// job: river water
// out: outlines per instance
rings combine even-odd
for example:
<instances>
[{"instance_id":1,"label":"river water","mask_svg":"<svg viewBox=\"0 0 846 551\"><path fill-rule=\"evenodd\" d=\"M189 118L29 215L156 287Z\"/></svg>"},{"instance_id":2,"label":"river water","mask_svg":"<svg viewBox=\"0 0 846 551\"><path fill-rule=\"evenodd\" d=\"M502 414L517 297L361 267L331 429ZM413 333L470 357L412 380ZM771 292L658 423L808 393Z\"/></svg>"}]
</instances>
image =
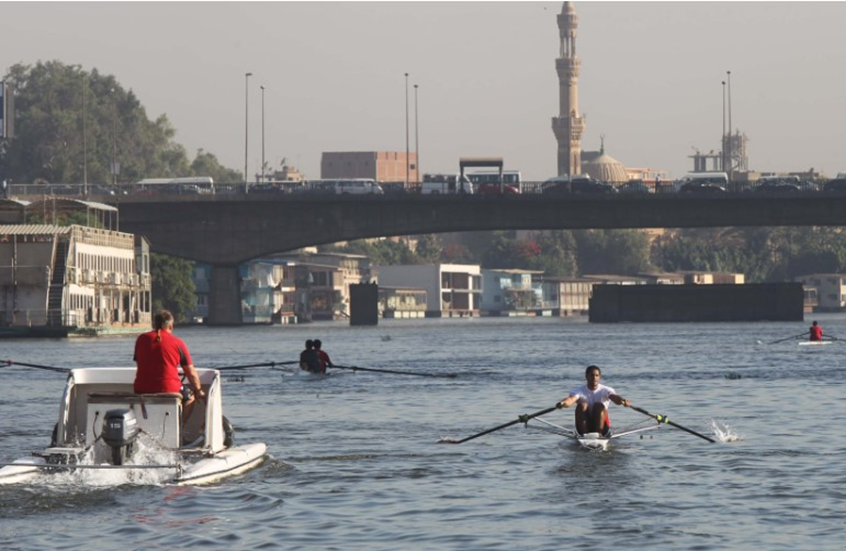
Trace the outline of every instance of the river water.
<instances>
[{"instance_id":1,"label":"river water","mask_svg":"<svg viewBox=\"0 0 846 551\"><path fill-rule=\"evenodd\" d=\"M842 549L846 514L846 452L843 359L846 341L820 347L798 346L798 340L765 344L806 330L809 323L591 325L583 319L388 320L373 328L352 328L344 323L242 328L177 328L199 367L215 367L296 360L305 338L320 338L336 364L457 376L451 379L335 370L322 379L282 367L224 371L224 412L236 427L236 442L266 441L271 456L261 467L212 486L181 487L78 475L42 479L27 485L0 487L0 549L168 549L198 545L232 549L610 549ZM458 445L437 443L442 437L463 438L553 405L583 380L589 363L603 367L603 380L636 405L720 441L714 444L667 425L646 435L618 438L608 452L590 452L550 434L527 430L520 423ZM65 378L61 373L15 366L0 368L0 461L7 462L48 445ZM133 338L0 341L0 359L61 367L131 365ZM646 419L634 410L611 406L615 429ZM846 316L818 317L827 334L846 338ZM569 426L573 411L551 413L547 418Z\"/></svg>"}]
</instances>

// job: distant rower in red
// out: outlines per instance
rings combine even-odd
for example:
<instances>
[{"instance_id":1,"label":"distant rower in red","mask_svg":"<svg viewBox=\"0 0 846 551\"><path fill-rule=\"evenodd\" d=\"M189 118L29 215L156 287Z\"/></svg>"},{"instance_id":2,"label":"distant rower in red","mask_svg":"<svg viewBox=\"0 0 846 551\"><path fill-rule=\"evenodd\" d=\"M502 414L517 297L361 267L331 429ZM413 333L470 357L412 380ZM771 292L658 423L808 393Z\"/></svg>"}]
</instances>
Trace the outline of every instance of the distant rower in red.
<instances>
[{"instance_id":1,"label":"distant rower in red","mask_svg":"<svg viewBox=\"0 0 846 551\"><path fill-rule=\"evenodd\" d=\"M822 341L823 331L822 327L818 325L818 323L816 320L812 322L812 325L809 329L809 341Z\"/></svg>"}]
</instances>

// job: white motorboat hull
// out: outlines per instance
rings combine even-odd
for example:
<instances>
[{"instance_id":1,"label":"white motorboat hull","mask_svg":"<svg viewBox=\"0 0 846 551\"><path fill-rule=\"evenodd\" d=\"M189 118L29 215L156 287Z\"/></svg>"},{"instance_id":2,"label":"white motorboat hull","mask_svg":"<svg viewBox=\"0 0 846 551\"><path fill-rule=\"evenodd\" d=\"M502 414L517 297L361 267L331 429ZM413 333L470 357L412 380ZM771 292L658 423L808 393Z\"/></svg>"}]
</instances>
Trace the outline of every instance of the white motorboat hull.
<instances>
[{"instance_id":1,"label":"white motorboat hull","mask_svg":"<svg viewBox=\"0 0 846 551\"><path fill-rule=\"evenodd\" d=\"M0 468L0 485L5 484L14 484L27 482L37 477L44 469L39 466L47 464L44 459L35 457L31 458L24 458L14 461L14 463Z\"/></svg>"},{"instance_id":2,"label":"white motorboat hull","mask_svg":"<svg viewBox=\"0 0 846 551\"><path fill-rule=\"evenodd\" d=\"M45 474L82 470L113 470L130 472L135 470L152 469L166 474L156 478L158 482L184 485L207 484L240 474L259 465L265 458L268 449L263 442L234 446L232 437L233 427L222 415L221 381L218 370L197 369L207 398L196 402L191 416L183 423L181 400L179 394L137 395L132 392L135 368L83 368L70 371L50 447L0 467L0 485L24 482ZM136 439L145 436L145 448L167 452L163 455L172 458L163 464L140 464L135 464Z\"/></svg>"},{"instance_id":3,"label":"white motorboat hull","mask_svg":"<svg viewBox=\"0 0 846 551\"><path fill-rule=\"evenodd\" d=\"M196 462L185 466L173 482L182 485L195 485L213 483L228 477L241 474L257 466L264 461L266 454L266 445L262 443L254 443L228 449Z\"/></svg>"}]
</instances>

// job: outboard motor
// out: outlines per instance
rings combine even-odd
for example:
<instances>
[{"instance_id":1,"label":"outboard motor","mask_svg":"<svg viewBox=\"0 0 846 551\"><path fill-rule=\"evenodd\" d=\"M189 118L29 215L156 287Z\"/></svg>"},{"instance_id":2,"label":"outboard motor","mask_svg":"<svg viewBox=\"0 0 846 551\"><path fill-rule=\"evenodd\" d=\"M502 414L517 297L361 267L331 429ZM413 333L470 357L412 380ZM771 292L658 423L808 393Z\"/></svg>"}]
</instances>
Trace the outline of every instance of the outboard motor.
<instances>
[{"instance_id":1,"label":"outboard motor","mask_svg":"<svg viewBox=\"0 0 846 551\"><path fill-rule=\"evenodd\" d=\"M111 449L112 463L117 466L122 465L132 452L133 444L139 432L137 420L133 411L129 409L114 409L106 412L104 417L103 428L101 435L103 440Z\"/></svg>"}]
</instances>

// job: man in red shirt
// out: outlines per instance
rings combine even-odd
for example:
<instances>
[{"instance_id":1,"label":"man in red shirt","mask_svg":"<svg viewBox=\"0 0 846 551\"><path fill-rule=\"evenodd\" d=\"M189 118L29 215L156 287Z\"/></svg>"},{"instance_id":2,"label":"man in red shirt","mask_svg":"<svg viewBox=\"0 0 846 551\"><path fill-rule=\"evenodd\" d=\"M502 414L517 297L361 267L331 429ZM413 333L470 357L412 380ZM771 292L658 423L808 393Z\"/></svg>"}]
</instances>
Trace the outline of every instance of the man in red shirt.
<instances>
[{"instance_id":1,"label":"man in red shirt","mask_svg":"<svg viewBox=\"0 0 846 551\"><path fill-rule=\"evenodd\" d=\"M322 373L325 373L327 367L334 367L329 356L326 352L322 350L322 341L316 338L313 342L314 349L317 351L321 363Z\"/></svg>"},{"instance_id":2,"label":"man in red shirt","mask_svg":"<svg viewBox=\"0 0 846 551\"><path fill-rule=\"evenodd\" d=\"M205 399L206 395L202 388L199 376L192 362L188 348L182 340L172 334L174 321L173 316L169 311L163 310L155 315L153 324L154 330L140 335L136 340L134 356L137 366L136 377L134 383L134 392L138 394L169 393L181 393L183 397L183 424L190 417L196 396ZM183 387L179 371L180 365L187 379L187 386Z\"/></svg>"},{"instance_id":3,"label":"man in red shirt","mask_svg":"<svg viewBox=\"0 0 846 551\"><path fill-rule=\"evenodd\" d=\"M813 321L812 325L809 329L810 341L822 341L823 330L821 326L819 326L817 321Z\"/></svg>"}]
</instances>

